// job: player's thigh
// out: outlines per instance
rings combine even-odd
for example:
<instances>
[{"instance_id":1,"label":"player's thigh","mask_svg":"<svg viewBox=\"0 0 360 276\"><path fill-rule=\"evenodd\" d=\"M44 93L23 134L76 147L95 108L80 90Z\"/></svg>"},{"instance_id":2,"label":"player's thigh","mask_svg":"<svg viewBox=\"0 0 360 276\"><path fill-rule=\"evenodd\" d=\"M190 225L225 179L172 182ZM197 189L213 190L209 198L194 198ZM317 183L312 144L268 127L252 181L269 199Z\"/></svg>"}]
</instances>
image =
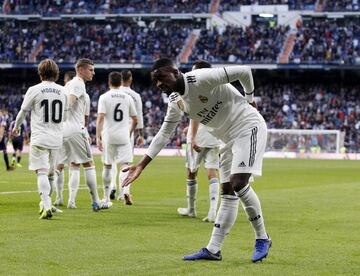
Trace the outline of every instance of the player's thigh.
<instances>
[{"instance_id":1,"label":"player's thigh","mask_svg":"<svg viewBox=\"0 0 360 276\"><path fill-rule=\"evenodd\" d=\"M127 143L129 144L118 145L116 146L115 151L114 162L118 163L119 164L128 164L133 162L133 147L131 143Z\"/></svg>"},{"instance_id":2,"label":"player's thigh","mask_svg":"<svg viewBox=\"0 0 360 276\"><path fill-rule=\"evenodd\" d=\"M204 154L204 167L207 169L219 169L219 152L218 148L206 148Z\"/></svg>"},{"instance_id":3,"label":"player's thigh","mask_svg":"<svg viewBox=\"0 0 360 276\"><path fill-rule=\"evenodd\" d=\"M93 160L91 149L89 142L85 134L79 133L80 134L75 134L68 138L66 142L69 149L69 161L76 164L82 164L90 162L94 161Z\"/></svg>"},{"instance_id":4,"label":"player's thigh","mask_svg":"<svg viewBox=\"0 0 360 276\"><path fill-rule=\"evenodd\" d=\"M261 123L245 132L242 136L236 139L232 147L232 156L233 154L231 165L231 174L252 174L256 176L262 176L262 166L263 158L266 146L267 136L267 131L265 123Z\"/></svg>"},{"instance_id":5,"label":"player's thigh","mask_svg":"<svg viewBox=\"0 0 360 276\"><path fill-rule=\"evenodd\" d=\"M50 168L50 149L47 149L39 146L33 145L30 146L29 157L29 170L37 170L44 169L49 170Z\"/></svg>"}]
</instances>

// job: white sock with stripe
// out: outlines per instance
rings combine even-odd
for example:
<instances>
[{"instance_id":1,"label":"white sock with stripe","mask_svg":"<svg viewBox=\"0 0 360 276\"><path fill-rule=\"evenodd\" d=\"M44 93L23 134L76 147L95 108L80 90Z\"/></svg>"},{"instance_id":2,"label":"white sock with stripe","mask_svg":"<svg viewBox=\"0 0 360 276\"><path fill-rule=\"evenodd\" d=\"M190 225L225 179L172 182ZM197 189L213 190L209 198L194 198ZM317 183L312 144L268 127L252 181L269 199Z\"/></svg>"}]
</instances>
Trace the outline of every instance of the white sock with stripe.
<instances>
[{"instance_id":1,"label":"white sock with stripe","mask_svg":"<svg viewBox=\"0 0 360 276\"><path fill-rule=\"evenodd\" d=\"M64 181L64 170L58 171L60 170L57 170L55 171L56 175L55 185L56 187L56 199L62 201L63 197Z\"/></svg>"},{"instance_id":2,"label":"white sock with stripe","mask_svg":"<svg viewBox=\"0 0 360 276\"><path fill-rule=\"evenodd\" d=\"M76 198L79 187L80 179L80 168L75 168L71 167L69 170L69 180L68 184L69 190L69 200L67 201L74 203L76 202Z\"/></svg>"},{"instance_id":3,"label":"white sock with stripe","mask_svg":"<svg viewBox=\"0 0 360 276\"><path fill-rule=\"evenodd\" d=\"M197 181L196 179L192 180L188 179L186 180L187 184L187 190L186 195L187 193L188 208L189 212L191 212L195 211L196 207L196 199L198 187Z\"/></svg>"},{"instance_id":4,"label":"white sock with stripe","mask_svg":"<svg viewBox=\"0 0 360 276\"><path fill-rule=\"evenodd\" d=\"M85 180L90 192L91 197L92 201L97 203L100 204L100 200L98 195L97 186L96 174L95 167L88 167L86 168L85 169Z\"/></svg>"},{"instance_id":5,"label":"white sock with stripe","mask_svg":"<svg viewBox=\"0 0 360 276\"><path fill-rule=\"evenodd\" d=\"M110 201L110 193L111 177L111 173L112 169L110 168L106 168L104 165L103 169L102 176L103 183L104 197L107 201Z\"/></svg>"},{"instance_id":6,"label":"white sock with stripe","mask_svg":"<svg viewBox=\"0 0 360 276\"><path fill-rule=\"evenodd\" d=\"M210 207L209 212L214 212L216 213L218 205L219 197L219 182L217 178L213 178L209 180L209 189Z\"/></svg>"},{"instance_id":7,"label":"white sock with stripe","mask_svg":"<svg viewBox=\"0 0 360 276\"><path fill-rule=\"evenodd\" d=\"M50 195L51 189L47 173L45 173L39 172L37 175L37 179L38 191L44 208L47 209L51 208L52 204Z\"/></svg>"},{"instance_id":8,"label":"white sock with stripe","mask_svg":"<svg viewBox=\"0 0 360 276\"><path fill-rule=\"evenodd\" d=\"M246 213L255 233L255 239L266 239L268 238L265 227L264 220L262 214L261 206L260 201L256 194L249 183L245 187L238 192L235 192L239 198L241 202L243 208Z\"/></svg>"},{"instance_id":9,"label":"white sock with stripe","mask_svg":"<svg viewBox=\"0 0 360 276\"><path fill-rule=\"evenodd\" d=\"M226 236L230 231L236 220L238 212L239 199L237 196L227 195L222 195L221 200L220 207L216 218L211 237L209 243L206 248L212 253L216 254L219 250L220 251Z\"/></svg>"}]
</instances>

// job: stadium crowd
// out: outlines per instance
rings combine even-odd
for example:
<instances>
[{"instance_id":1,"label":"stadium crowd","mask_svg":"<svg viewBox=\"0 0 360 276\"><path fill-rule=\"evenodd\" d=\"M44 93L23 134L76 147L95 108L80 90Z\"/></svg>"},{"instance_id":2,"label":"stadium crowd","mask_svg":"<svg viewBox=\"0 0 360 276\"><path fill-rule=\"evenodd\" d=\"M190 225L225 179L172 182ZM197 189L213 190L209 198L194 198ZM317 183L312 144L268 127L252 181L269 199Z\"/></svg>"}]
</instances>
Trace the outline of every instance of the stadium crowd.
<instances>
[{"instance_id":1,"label":"stadium crowd","mask_svg":"<svg viewBox=\"0 0 360 276\"><path fill-rule=\"evenodd\" d=\"M290 62L301 63L326 63L349 64L360 64L360 47L359 43L360 39L360 18L353 18L346 20L342 20L318 18L313 18L310 20L304 20L297 30L297 36L293 51L290 56Z\"/></svg>"},{"instance_id":2,"label":"stadium crowd","mask_svg":"<svg viewBox=\"0 0 360 276\"><path fill-rule=\"evenodd\" d=\"M18 0L11 0L8 5L3 5L3 12L7 14L39 14L45 16L49 16L65 14L111 14L134 13L207 13L208 11L211 0L164 0L156 1L152 0L148 1L136 0L93 0L89 1L75 0L57 0L53 1L45 0L32 0L28 1ZM4 1L0 1L2 5Z\"/></svg>"},{"instance_id":3,"label":"stadium crowd","mask_svg":"<svg viewBox=\"0 0 360 276\"><path fill-rule=\"evenodd\" d=\"M284 84L275 83L256 87L256 99L260 113L264 116L269 128L286 129L339 129L345 132L345 146L349 152L356 152L360 150L360 96L358 92L360 90L360 86L344 86L340 89L340 85L308 84ZM159 129L165 115L167 100L166 96L148 87L145 88L138 85L133 89L140 93L143 101L144 127L144 133L145 145L149 145L152 139ZM0 108L8 110L9 116L10 122L21 106L22 98L18 96L25 93L27 86L4 85L0 87ZM94 141L96 126L97 105L99 96L107 90L107 86L104 84L89 83L88 88L89 94L91 97L91 108L90 121L88 129ZM187 141L183 131L187 124L187 120L184 116L182 120L167 147L179 148Z\"/></svg>"},{"instance_id":4,"label":"stadium crowd","mask_svg":"<svg viewBox=\"0 0 360 276\"><path fill-rule=\"evenodd\" d=\"M211 30L202 30L191 56L191 60L203 59L212 62L259 63L275 63L279 53L283 47L286 34L289 30L289 26L272 26L267 22L256 22L245 28L228 25L224 31L222 32L216 27Z\"/></svg>"},{"instance_id":5,"label":"stadium crowd","mask_svg":"<svg viewBox=\"0 0 360 276\"><path fill-rule=\"evenodd\" d=\"M0 62L16 62L21 61L25 62L38 61L46 57L51 57L59 63L74 63L77 56L87 56L96 61L117 63L150 62L158 58L161 54L176 58L184 45L184 41L192 30L193 24L184 22L180 24L175 21L169 23L164 21L141 23L130 21L103 22L73 21L56 21L24 22L9 20L0 22ZM54 28L58 32L53 32ZM39 51L36 55L37 48Z\"/></svg>"}]
</instances>

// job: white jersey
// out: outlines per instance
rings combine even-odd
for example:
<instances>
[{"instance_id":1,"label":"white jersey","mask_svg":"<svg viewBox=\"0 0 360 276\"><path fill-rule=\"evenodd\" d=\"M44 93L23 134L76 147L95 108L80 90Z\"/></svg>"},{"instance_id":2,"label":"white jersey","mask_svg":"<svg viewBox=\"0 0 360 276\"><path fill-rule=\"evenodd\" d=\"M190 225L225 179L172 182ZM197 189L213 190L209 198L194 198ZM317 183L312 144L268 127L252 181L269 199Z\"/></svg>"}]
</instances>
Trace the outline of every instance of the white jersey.
<instances>
[{"instance_id":1,"label":"white jersey","mask_svg":"<svg viewBox=\"0 0 360 276\"><path fill-rule=\"evenodd\" d=\"M238 90L229 83L234 81L239 80L246 94L252 92L254 88L252 75L250 67L246 66L233 66L231 67L208 69L199 69L183 74L185 89L183 96L176 92L170 94L168 108L163 125L158 133L153 140L147 152L148 157L154 158L165 144L175 129L177 124L181 120L182 112L186 114L192 119L205 125L210 134L221 140L226 144L232 141L236 138L242 135L242 131L248 131L248 129L257 125L264 120L258 111L248 103L246 99L240 94Z\"/></svg>"},{"instance_id":2,"label":"white jersey","mask_svg":"<svg viewBox=\"0 0 360 276\"><path fill-rule=\"evenodd\" d=\"M22 104L21 109L25 111L31 111L31 139L30 143L31 145L43 147L49 149L57 149L61 147L63 140L63 127L64 113L66 102L65 88L62 86L50 81L42 81L42 82L29 88L26 93Z\"/></svg>"},{"instance_id":3,"label":"white jersey","mask_svg":"<svg viewBox=\"0 0 360 276\"><path fill-rule=\"evenodd\" d=\"M102 134L102 139L105 143L114 144L126 144L130 143L130 129L129 124L130 116L137 116L134 102L130 96L123 92L119 89L112 89L100 96L98 106L98 113L104 113L105 115L104 124Z\"/></svg>"},{"instance_id":4,"label":"white jersey","mask_svg":"<svg viewBox=\"0 0 360 276\"><path fill-rule=\"evenodd\" d=\"M85 83L82 79L76 76L72 80L67 83L66 88L66 95L74 95L77 99L73 106L67 110L66 119L64 126L64 137L68 137L74 134L83 133L85 129L84 126L84 120L87 107L87 98L88 96L86 92Z\"/></svg>"},{"instance_id":5,"label":"white jersey","mask_svg":"<svg viewBox=\"0 0 360 276\"><path fill-rule=\"evenodd\" d=\"M137 118L138 122L137 121L136 129L142 129L143 127L143 120L142 101L140 95L129 87L122 86L121 85L120 90L131 96L134 102L137 114Z\"/></svg>"},{"instance_id":6,"label":"white jersey","mask_svg":"<svg viewBox=\"0 0 360 276\"><path fill-rule=\"evenodd\" d=\"M200 147L209 148L219 147L219 142L217 138L210 134L204 125L200 124L199 125L195 139L196 144ZM192 133L192 121L190 121L190 122L187 133L187 143L191 143Z\"/></svg>"}]
</instances>

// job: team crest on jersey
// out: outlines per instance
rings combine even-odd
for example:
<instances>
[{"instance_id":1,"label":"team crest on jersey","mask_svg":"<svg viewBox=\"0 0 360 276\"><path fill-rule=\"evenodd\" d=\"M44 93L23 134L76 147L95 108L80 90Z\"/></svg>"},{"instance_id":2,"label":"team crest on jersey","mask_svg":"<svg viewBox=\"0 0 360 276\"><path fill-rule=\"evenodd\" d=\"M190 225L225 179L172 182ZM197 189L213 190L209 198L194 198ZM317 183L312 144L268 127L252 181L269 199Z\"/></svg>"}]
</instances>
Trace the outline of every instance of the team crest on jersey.
<instances>
[{"instance_id":1,"label":"team crest on jersey","mask_svg":"<svg viewBox=\"0 0 360 276\"><path fill-rule=\"evenodd\" d=\"M208 102L208 98L204 96L200 95L198 96L200 97L198 97L201 102L203 103L207 103Z\"/></svg>"},{"instance_id":2,"label":"team crest on jersey","mask_svg":"<svg viewBox=\"0 0 360 276\"><path fill-rule=\"evenodd\" d=\"M180 101L177 101L177 105L181 111L184 111L185 109L184 104L182 100L178 100Z\"/></svg>"}]
</instances>

